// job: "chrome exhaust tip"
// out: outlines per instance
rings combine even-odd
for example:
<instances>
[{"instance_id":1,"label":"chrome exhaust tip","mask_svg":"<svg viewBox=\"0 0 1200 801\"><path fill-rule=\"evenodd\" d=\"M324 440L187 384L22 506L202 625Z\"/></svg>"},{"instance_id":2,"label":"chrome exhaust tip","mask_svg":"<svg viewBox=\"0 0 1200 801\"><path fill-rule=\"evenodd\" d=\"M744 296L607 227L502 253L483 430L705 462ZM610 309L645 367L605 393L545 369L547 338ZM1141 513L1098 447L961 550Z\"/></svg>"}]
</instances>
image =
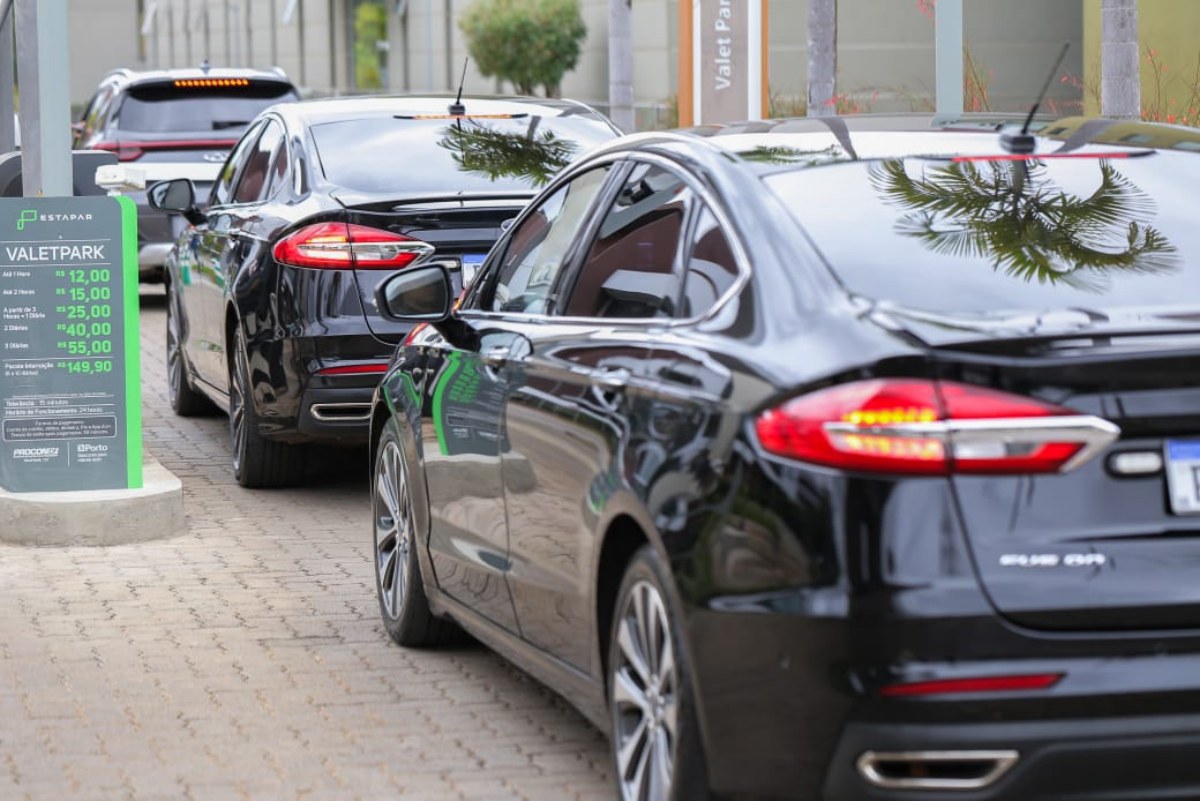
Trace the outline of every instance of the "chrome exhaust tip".
<instances>
[{"instance_id":1,"label":"chrome exhaust tip","mask_svg":"<svg viewBox=\"0 0 1200 801\"><path fill-rule=\"evenodd\" d=\"M313 418L321 422L359 422L368 421L371 416L371 405L367 403L325 403L311 405L310 412Z\"/></svg>"},{"instance_id":2,"label":"chrome exhaust tip","mask_svg":"<svg viewBox=\"0 0 1200 801\"><path fill-rule=\"evenodd\" d=\"M958 790L965 791L983 789L995 783L1015 765L1020 755L1016 750L948 750L946 751L864 752L856 762L857 771L871 785L885 789Z\"/></svg>"}]
</instances>

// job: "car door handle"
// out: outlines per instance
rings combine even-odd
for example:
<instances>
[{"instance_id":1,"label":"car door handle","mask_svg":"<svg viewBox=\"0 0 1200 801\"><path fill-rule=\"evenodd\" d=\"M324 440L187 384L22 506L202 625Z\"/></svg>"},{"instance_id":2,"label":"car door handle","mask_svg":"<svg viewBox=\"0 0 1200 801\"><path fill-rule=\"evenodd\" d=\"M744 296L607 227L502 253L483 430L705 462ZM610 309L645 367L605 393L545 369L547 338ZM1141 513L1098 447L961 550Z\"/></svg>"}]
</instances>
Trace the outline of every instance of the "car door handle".
<instances>
[{"instance_id":1,"label":"car door handle","mask_svg":"<svg viewBox=\"0 0 1200 801\"><path fill-rule=\"evenodd\" d=\"M487 349L480 354L481 361L489 367L496 368L504 366L507 362L510 351L509 347L501 346L495 346Z\"/></svg>"},{"instance_id":2,"label":"car door handle","mask_svg":"<svg viewBox=\"0 0 1200 801\"><path fill-rule=\"evenodd\" d=\"M598 371L591 376L591 382L596 388L608 392L620 391L625 389L631 377L631 372L624 368L613 368Z\"/></svg>"}]
</instances>

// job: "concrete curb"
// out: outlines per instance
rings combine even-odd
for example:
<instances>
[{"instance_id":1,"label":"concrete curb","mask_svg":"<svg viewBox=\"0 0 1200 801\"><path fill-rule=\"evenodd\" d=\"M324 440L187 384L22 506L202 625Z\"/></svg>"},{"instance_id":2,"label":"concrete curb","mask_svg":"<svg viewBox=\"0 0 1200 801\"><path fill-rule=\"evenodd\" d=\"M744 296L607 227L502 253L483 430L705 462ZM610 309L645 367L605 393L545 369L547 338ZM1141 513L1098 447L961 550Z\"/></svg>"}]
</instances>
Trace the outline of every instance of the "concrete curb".
<instances>
[{"instance_id":1,"label":"concrete curb","mask_svg":"<svg viewBox=\"0 0 1200 801\"><path fill-rule=\"evenodd\" d=\"M181 480L147 454L144 465L144 488L134 490L100 490L57 492L13 493L0 489L0 542L18 545L63 546L100 546L126 544L173 537L183 533L185 528Z\"/></svg>"}]
</instances>

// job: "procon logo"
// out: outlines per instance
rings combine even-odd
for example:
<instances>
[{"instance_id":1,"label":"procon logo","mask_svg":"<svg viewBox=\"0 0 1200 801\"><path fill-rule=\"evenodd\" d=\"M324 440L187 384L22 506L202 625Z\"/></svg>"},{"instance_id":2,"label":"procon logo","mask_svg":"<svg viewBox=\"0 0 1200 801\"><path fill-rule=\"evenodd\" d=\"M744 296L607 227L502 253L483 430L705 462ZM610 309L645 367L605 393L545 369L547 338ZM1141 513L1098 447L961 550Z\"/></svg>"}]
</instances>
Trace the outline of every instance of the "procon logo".
<instances>
[{"instance_id":1,"label":"procon logo","mask_svg":"<svg viewBox=\"0 0 1200 801\"><path fill-rule=\"evenodd\" d=\"M34 458L57 457L59 454L59 447L44 447L40 448L18 448L13 450L13 458Z\"/></svg>"},{"instance_id":2,"label":"procon logo","mask_svg":"<svg viewBox=\"0 0 1200 801\"><path fill-rule=\"evenodd\" d=\"M89 213L41 213L34 209L25 209L20 211L16 226L16 231L23 231L28 224L39 222L43 223L64 222L89 221L93 220L93 215Z\"/></svg>"}]
</instances>

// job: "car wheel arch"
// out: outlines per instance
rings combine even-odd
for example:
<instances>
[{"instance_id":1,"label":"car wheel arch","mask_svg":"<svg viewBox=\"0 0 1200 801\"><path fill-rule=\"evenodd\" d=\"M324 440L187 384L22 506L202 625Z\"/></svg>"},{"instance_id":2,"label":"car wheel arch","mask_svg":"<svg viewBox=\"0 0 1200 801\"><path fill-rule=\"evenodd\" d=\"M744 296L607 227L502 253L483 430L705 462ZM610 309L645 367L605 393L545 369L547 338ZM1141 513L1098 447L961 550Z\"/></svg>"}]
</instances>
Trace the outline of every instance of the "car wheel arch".
<instances>
[{"instance_id":1,"label":"car wheel arch","mask_svg":"<svg viewBox=\"0 0 1200 801\"><path fill-rule=\"evenodd\" d=\"M594 584L595 618L594 640L605 707L609 705L609 680L611 632L622 582L631 563L639 552L646 547L653 549L666 567L663 590L671 597L668 603L679 611L676 647L681 650L689 665L696 666L691 644L686 632L687 620L680 592L675 582L669 553L657 536L649 533L655 530L625 511L611 518L604 529L605 534L600 547ZM707 753L710 743L701 678L693 668L690 677L693 707L702 749ZM611 735L611 728L605 730Z\"/></svg>"},{"instance_id":2,"label":"car wheel arch","mask_svg":"<svg viewBox=\"0 0 1200 801\"><path fill-rule=\"evenodd\" d=\"M419 565L428 588L436 590L438 586L430 559L429 544L431 516L427 481L422 461L419 440L410 427L398 421L397 428L399 443L407 458L408 481L417 488L410 493L413 504L414 525L420 535L416 551ZM394 412L382 397L376 397L372 411L369 450L372 481L374 481L374 468L378 453L379 444L388 423L393 420L401 421L402 417ZM436 597L431 597L431 601L436 608Z\"/></svg>"}]
</instances>

